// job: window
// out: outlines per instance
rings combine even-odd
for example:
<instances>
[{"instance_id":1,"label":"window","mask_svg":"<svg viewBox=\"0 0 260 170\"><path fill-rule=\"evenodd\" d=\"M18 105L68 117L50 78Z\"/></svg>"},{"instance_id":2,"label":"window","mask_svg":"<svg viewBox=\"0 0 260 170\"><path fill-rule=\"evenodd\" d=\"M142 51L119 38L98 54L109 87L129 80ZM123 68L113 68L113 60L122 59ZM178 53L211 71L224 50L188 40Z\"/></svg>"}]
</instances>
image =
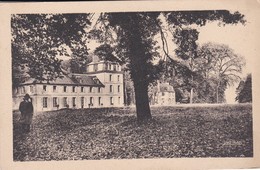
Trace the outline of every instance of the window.
<instances>
[{"instance_id":1,"label":"window","mask_svg":"<svg viewBox=\"0 0 260 170\"><path fill-rule=\"evenodd\" d=\"M75 107L76 105L76 97L72 97L72 106Z\"/></svg>"},{"instance_id":2,"label":"window","mask_svg":"<svg viewBox=\"0 0 260 170\"><path fill-rule=\"evenodd\" d=\"M111 64L109 62L108 66L108 70L111 70Z\"/></svg>"},{"instance_id":3,"label":"window","mask_svg":"<svg viewBox=\"0 0 260 170\"><path fill-rule=\"evenodd\" d=\"M94 64L94 71L98 71L98 64Z\"/></svg>"},{"instance_id":4,"label":"window","mask_svg":"<svg viewBox=\"0 0 260 170\"><path fill-rule=\"evenodd\" d=\"M114 69L112 70L116 71L117 69L117 65L114 65Z\"/></svg>"},{"instance_id":5,"label":"window","mask_svg":"<svg viewBox=\"0 0 260 170\"><path fill-rule=\"evenodd\" d=\"M63 100L63 106L66 107L67 107L67 97L64 97Z\"/></svg>"},{"instance_id":6,"label":"window","mask_svg":"<svg viewBox=\"0 0 260 170\"><path fill-rule=\"evenodd\" d=\"M114 92L113 91L113 87L114 86L110 85L110 93Z\"/></svg>"},{"instance_id":7,"label":"window","mask_svg":"<svg viewBox=\"0 0 260 170\"><path fill-rule=\"evenodd\" d=\"M47 108L48 107L47 98L48 97L43 97L43 108Z\"/></svg>"},{"instance_id":8,"label":"window","mask_svg":"<svg viewBox=\"0 0 260 170\"><path fill-rule=\"evenodd\" d=\"M89 90L90 93L94 92L93 91L93 87L90 87Z\"/></svg>"},{"instance_id":9,"label":"window","mask_svg":"<svg viewBox=\"0 0 260 170\"><path fill-rule=\"evenodd\" d=\"M101 93L101 87L98 87L98 93Z\"/></svg>"},{"instance_id":10,"label":"window","mask_svg":"<svg viewBox=\"0 0 260 170\"><path fill-rule=\"evenodd\" d=\"M53 86L53 92L56 92L57 87L55 86Z\"/></svg>"},{"instance_id":11,"label":"window","mask_svg":"<svg viewBox=\"0 0 260 170\"><path fill-rule=\"evenodd\" d=\"M25 87L21 87L21 94L24 94L25 92Z\"/></svg>"},{"instance_id":12,"label":"window","mask_svg":"<svg viewBox=\"0 0 260 170\"><path fill-rule=\"evenodd\" d=\"M120 97L118 97L118 104L120 104Z\"/></svg>"},{"instance_id":13,"label":"window","mask_svg":"<svg viewBox=\"0 0 260 170\"><path fill-rule=\"evenodd\" d=\"M81 92L84 92L84 87L81 87Z\"/></svg>"},{"instance_id":14,"label":"window","mask_svg":"<svg viewBox=\"0 0 260 170\"><path fill-rule=\"evenodd\" d=\"M47 91L47 86L45 85L43 85L43 91Z\"/></svg>"},{"instance_id":15,"label":"window","mask_svg":"<svg viewBox=\"0 0 260 170\"><path fill-rule=\"evenodd\" d=\"M101 98L100 96L98 100L99 106L104 104L101 103Z\"/></svg>"},{"instance_id":16,"label":"window","mask_svg":"<svg viewBox=\"0 0 260 170\"><path fill-rule=\"evenodd\" d=\"M30 86L30 92L33 93L34 91L34 87L32 86Z\"/></svg>"},{"instance_id":17,"label":"window","mask_svg":"<svg viewBox=\"0 0 260 170\"><path fill-rule=\"evenodd\" d=\"M81 97L81 108L84 108L84 97Z\"/></svg>"},{"instance_id":18,"label":"window","mask_svg":"<svg viewBox=\"0 0 260 170\"><path fill-rule=\"evenodd\" d=\"M162 96L165 96L165 94L166 93L162 92Z\"/></svg>"},{"instance_id":19,"label":"window","mask_svg":"<svg viewBox=\"0 0 260 170\"><path fill-rule=\"evenodd\" d=\"M110 105L113 105L113 97L110 97Z\"/></svg>"},{"instance_id":20,"label":"window","mask_svg":"<svg viewBox=\"0 0 260 170\"><path fill-rule=\"evenodd\" d=\"M17 94L18 92L18 88L15 88L14 90L14 94Z\"/></svg>"},{"instance_id":21,"label":"window","mask_svg":"<svg viewBox=\"0 0 260 170\"><path fill-rule=\"evenodd\" d=\"M74 85L72 88L72 92L76 92L76 87Z\"/></svg>"},{"instance_id":22,"label":"window","mask_svg":"<svg viewBox=\"0 0 260 170\"><path fill-rule=\"evenodd\" d=\"M83 80L81 79L78 80L80 81L78 82L83 83Z\"/></svg>"},{"instance_id":23,"label":"window","mask_svg":"<svg viewBox=\"0 0 260 170\"><path fill-rule=\"evenodd\" d=\"M112 75L109 76L109 81L112 81Z\"/></svg>"},{"instance_id":24,"label":"window","mask_svg":"<svg viewBox=\"0 0 260 170\"><path fill-rule=\"evenodd\" d=\"M58 102L57 97L53 97L53 107L57 107L58 106Z\"/></svg>"},{"instance_id":25,"label":"window","mask_svg":"<svg viewBox=\"0 0 260 170\"><path fill-rule=\"evenodd\" d=\"M120 81L120 75L117 76L118 82Z\"/></svg>"},{"instance_id":26,"label":"window","mask_svg":"<svg viewBox=\"0 0 260 170\"><path fill-rule=\"evenodd\" d=\"M118 94L120 91L120 85L118 85Z\"/></svg>"},{"instance_id":27,"label":"window","mask_svg":"<svg viewBox=\"0 0 260 170\"><path fill-rule=\"evenodd\" d=\"M63 89L64 92L67 92L67 86L64 86Z\"/></svg>"},{"instance_id":28,"label":"window","mask_svg":"<svg viewBox=\"0 0 260 170\"><path fill-rule=\"evenodd\" d=\"M98 84L99 84L99 81L97 77L93 77L93 81Z\"/></svg>"},{"instance_id":29,"label":"window","mask_svg":"<svg viewBox=\"0 0 260 170\"><path fill-rule=\"evenodd\" d=\"M93 102L93 97L90 97L90 105L94 105L93 104L94 100Z\"/></svg>"},{"instance_id":30,"label":"window","mask_svg":"<svg viewBox=\"0 0 260 170\"><path fill-rule=\"evenodd\" d=\"M104 63L104 70L107 70L108 68L108 64L106 63Z\"/></svg>"}]
</instances>

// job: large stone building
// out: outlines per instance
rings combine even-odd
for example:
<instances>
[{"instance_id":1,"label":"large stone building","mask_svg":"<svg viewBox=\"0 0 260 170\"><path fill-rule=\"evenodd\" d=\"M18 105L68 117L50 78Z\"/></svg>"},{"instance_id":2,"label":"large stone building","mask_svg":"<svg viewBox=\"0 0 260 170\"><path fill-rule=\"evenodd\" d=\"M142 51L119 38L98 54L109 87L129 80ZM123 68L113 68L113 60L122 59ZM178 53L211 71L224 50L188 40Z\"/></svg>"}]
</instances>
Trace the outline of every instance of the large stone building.
<instances>
[{"instance_id":1,"label":"large stone building","mask_svg":"<svg viewBox=\"0 0 260 170\"><path fill-rule=\"evenodd\" d=\"M30 79L21 84L18 88L14 89L13 94L13 109L16 110L19 108L19 105L22 100L23 96L27 93L31 96L35 111L44 111L55 110L63 108L88 108L111 107L120 107L124 106L123 74L122 70L120 65L116 63L105 61L95 61L88 64L86 72L83 74L70 74L66 75L65 74L63 78L59 78L54 81L37 81L34 79Z\"/></svg>"}]
</instances>

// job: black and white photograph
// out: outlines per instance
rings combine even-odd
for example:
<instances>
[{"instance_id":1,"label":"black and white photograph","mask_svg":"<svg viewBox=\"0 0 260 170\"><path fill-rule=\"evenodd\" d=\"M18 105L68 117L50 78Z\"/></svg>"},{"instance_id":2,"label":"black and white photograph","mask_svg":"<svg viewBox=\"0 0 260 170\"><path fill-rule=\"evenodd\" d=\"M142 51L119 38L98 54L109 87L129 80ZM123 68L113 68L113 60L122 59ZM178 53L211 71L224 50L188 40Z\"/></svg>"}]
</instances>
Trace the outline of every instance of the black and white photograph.
<instances>
[{"instance_id":1,"label":"black and white photograph","mask_svg":"<svg viewBox=\"0 0 260 170\"><path fill-rule=\"evenodd\" d=\"M252 11L248 6L228 8L219 7L201 8L177 8L173 5L172 10L160 8L156 10L146 7L147 1L141 9L136 7L133 2L128 2L134 9L124 7L124 2L117 2L127 10L117 9L112 5L107 10L91 8L92 4L101 5L106 2L90 2L84 5L78 10L47 11L41 10L11 10L8 16L9 26L7 46L10 50L9 58L10 64L9 72L3 72L10 80L10 94L2 93L8 96L10 107L8 115L10 130L10 144L11 162L18 163L76 162L101 161L149 161L145 167L142 163L141 169L175 169L170 160L214 159L228 159L251 160L252 164L241 166L250 168L257 165L254 161L258 158L256 148L257 144L254 129L257 123L255 118L257 103L254 93L259 71L258 64L259 46L257 31L256 8ZM167 160L168 164L161 167L147 166L153 161ZM210 168L223 168L220 163ZM114 169L115 167L102 167L106 169ZM238 168L239 164L229 166ZM159 2L150 1L150 4Z\"/></svg>"}]
</instances>

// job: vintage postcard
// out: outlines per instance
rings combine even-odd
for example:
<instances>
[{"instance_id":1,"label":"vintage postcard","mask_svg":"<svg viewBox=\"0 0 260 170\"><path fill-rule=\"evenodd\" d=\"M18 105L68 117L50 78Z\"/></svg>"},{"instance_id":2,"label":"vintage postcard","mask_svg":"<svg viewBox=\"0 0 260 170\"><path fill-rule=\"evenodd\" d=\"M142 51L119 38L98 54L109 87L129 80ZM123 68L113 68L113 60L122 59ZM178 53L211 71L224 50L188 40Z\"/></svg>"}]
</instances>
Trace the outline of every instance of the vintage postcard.
<instances>
[{"instance_id":1,"label":"vintage postcard","mask_svg":"<svg viewBox=\"0 0 260 170\"><path fill-rule=\"evenodd\" d=\"M219 169L260 168L259 125L260 121L259 94L259 54L260 2L252 0L204 1L118 1L66 2L0 3L0 10L1 90L1 114L0 169L112 169L144 169L148 170L181 169Z\"/></svg>"}]
</instances>

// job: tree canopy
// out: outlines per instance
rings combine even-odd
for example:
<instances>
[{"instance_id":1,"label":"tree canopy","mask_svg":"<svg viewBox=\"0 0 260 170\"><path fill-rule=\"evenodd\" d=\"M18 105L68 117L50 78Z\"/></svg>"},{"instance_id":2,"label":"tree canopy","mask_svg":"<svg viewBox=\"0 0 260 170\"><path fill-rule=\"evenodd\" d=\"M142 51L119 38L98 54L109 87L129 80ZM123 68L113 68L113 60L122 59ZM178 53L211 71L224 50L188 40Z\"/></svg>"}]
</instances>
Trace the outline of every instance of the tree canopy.
<instances>
[{"instance_id":1,"label":"tree canopy","mask_svg":"<svg viewBox=\"0 0 260 170\"><path fill-rule=\"evenodd\" d=\"M252 102L252 78L251 74L248 74L245 80L241 80L236 90L237 95L236 97L236 101L238 101L240 103Z\"/></svg>"},{"instance_id":2,"label":"tree canopy","mask_svg":"<svg viewBox=\"0 0 260 170\"><path fill-rule=\"evenodd\" d=\"M13 86L18 85L22 80L18 78L24 75L27 74L31 77L41 80L51 80L56 78L62 76L62 71L60 65L62 61L56 57L59 56L70 56L68 48L70 50L72 56L80 57L84 59L88 53L86 42L86 28L91 24L89 18L91 14L20 14L16 14L11 16L12 45L12 57L13 79Z\"/></svg>"}]
</instances>

